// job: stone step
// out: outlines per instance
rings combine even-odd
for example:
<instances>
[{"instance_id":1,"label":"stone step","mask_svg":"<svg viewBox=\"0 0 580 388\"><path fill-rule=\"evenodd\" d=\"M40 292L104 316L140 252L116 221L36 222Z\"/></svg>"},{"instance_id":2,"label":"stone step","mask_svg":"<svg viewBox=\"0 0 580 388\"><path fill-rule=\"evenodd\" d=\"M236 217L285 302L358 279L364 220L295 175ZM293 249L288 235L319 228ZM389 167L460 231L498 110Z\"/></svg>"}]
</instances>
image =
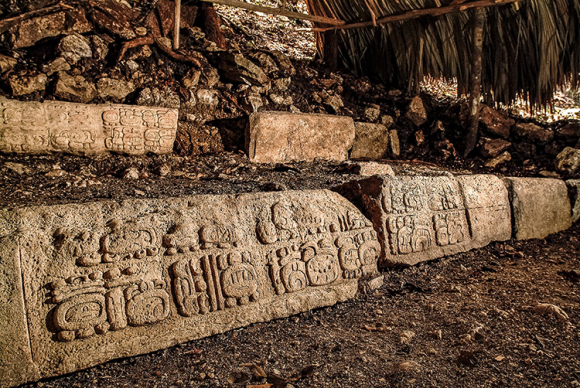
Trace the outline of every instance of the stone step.
<instances>
[{"instance_id":1,"label":"stone step","mask_svg":"<svg viewBox=\"0 0 580 388\"><path fill-rule=\"evenodd\" d=\"M81 155L97 155L112 152L134 155L144 155L149 152L159 154L171 153L175 142L178 118L178 111L174 109L113 104L92 105L53 101L37 102L24 102L0 98L0 153L45 154L53 152L60 152Z\"/></svg>"},{"instance_id":2,"label":"stone step","mask_svg":"<svg viewBox=\"0 0 580 388\"><path fill-rule=\"evenodd\" d=\"M376 277L380 245L371 223L348 201L333 191L312 191L189 197L31 207L0 210L0 386L10 386L47 377L69 373L117 358L142 354L255 323L288 316L354 298L359 286L359 279Z\"/></svg>"}]
</instances>

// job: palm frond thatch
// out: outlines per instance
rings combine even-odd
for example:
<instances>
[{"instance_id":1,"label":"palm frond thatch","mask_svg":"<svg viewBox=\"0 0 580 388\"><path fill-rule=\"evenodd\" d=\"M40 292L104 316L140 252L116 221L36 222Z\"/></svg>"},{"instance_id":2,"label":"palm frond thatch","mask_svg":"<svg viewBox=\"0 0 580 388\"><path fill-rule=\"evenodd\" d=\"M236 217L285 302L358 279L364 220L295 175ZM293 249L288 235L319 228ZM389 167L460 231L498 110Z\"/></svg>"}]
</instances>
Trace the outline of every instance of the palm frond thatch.
<instances>
[{"instance_id":1,"label":"palm frond thatch","mask_svg":"<svg viewBox=\"0 0 580 388\"><path fill-rule=\"evenodd\" d=\"M567 82L577 86L580 64L580 0L523 0L516 4L486 8L486 23L483 52L483 94L488 102L511 104L518 96L524 98L533 107L550 105L555 90ZM373 27L348 30L337 30L339 45L340 63L360 75L366 75L388 85L410 91L416 90L424 75L457 79L460 93L469 90L471 38L470 27L470 11L449 14L433 18L427 17ZM432 8L449 5L453 0L306 0L310 13L354 22L372 20L371 8L378 17L396 14L415 9ZM324 37L319 35L319 50L323 44Z\"/></svg>"}]
</instances>

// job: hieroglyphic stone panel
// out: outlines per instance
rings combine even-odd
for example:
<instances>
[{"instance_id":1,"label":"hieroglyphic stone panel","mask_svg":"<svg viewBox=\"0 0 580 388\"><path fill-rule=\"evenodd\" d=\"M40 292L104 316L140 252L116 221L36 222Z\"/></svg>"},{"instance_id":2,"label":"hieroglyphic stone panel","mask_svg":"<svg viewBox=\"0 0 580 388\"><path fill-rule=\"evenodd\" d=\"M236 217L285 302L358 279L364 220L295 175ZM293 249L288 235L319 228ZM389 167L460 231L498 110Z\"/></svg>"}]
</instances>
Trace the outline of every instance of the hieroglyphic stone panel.
<instances>
[{"instance_id":1,"label":"hieroglyphic stone panel","mask_svg":"<svg viewBox=\"0 0 580 388\"><path fill-rule=\"evenodd\" d=\"M224 196L202 196L157 200L138 200L0 210L0 273L9 273L8 279L0 285L0 295L10 295L6 308L0 309L0 320L17 329L0 332L0 343L11 344L0 352L0 381L6 385L67 373L113 359L148 352L254 323L287 316L352 298L357 292L359 279L375 275L381 247L371 223L346 199L330 191L267 193ZM7 356L21 348L30 357L14 359Z\"/></svg>"},{"instance_id":2,"label":"hieroglyphic stone panel","mask_svg":"<svg viewBox=\"0 0 580 388\"><path fill-rule=\"evenodd\" d=\"M509 205L504 187L497 187L497 181L486 177L458 179L448 176L425 177L421 176L376 176L364 180L348 183L336 189L358 205L373 222L378 232L383 249L381 257L382 264L386 266L399 265L412 265L429 260L487 245L491 241L509 239L511 231L509 213ZM494 231L481 223L489 222L488 215L492 218L500 215L501 221L493 220L500 229ZM492 199L485 199L485 190L491 187L503 196ZM467 198L464 193L464 188L469 188L470 192Z\"/></svg>"},{"instance_id":3,"label":"hieroglyphic stone panel","mask_svg":"<svg viewBox=\"0 0 580 388\"><path fill-rule=\"evenodd\" d=\"M37 154L59 152L87 155L93 155L108 152L114 152L137 155L149 153L171 153L176 134L178 113L173 109L122 105L89 105L55 101L37 102L24 102L4 99L0 99L0 152Z\"/></svg>"}]
</instances>

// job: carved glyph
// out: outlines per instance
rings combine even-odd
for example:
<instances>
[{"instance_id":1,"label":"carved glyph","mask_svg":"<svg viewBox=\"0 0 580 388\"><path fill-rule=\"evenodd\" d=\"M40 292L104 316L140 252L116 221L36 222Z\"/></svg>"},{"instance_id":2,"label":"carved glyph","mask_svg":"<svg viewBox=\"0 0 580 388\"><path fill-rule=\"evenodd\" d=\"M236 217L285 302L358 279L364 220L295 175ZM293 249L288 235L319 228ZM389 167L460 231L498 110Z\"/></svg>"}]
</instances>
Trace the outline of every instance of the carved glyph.
<instances>
[{"instance_id":1,"label":"carved glyph","mask_svg":"<svg viewBox=\"0 0 580 388\"><path fill-rule=\"evenodd\" d=\"M43 103L35 102L24 102L4 99L0 99L0 151L12 153L30 153L34 154L56 152L93 155L110 151L131 154L143 154L150 152L161 154L171 152L176 134L178 116L176 110L161 108L140 107L123 105L88 105L64 102L48 101Z\"/></svg>"}]
</instances>

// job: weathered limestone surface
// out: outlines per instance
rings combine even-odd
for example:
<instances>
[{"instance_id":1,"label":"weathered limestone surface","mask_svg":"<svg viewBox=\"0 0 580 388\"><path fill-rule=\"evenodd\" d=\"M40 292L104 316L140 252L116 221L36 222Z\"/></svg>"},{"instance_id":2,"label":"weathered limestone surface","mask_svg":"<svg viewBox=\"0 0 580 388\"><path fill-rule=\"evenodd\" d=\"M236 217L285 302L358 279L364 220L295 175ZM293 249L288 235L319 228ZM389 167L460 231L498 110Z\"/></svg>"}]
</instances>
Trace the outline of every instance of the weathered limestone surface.
<instances>
[{"instance_id":1,"label":"weathered limestone surface","mask_svg":"<svg viewBox=\"0 0 580 388\"><path fill-rule=\"evenodd\" d=\"M566 185L568 186L570 197L574 204L572 211L572 222L575 223L580 220L580 179L575 180L570 180L566 181Z\"/></svg>"},{"instance_id":2,"label":"weathered limestone surface","mask_svg":"<svg viewBox=\"0 0 580 388\"><path fill-rule=\"evenodd\" d=\"M90 155L113 152L137 155L151 152L160 154L171 152L176 135L178 112L173 109L108 104L104 105L87 105L64 102L48 101L43 103L37 102L23 102L4 99L0 99L0 152L38 154L56 152Z\"/></svg>"},{"instance_id":3,"label":"weathered limestone surface","mask_svg":"<svg viewBox=\"0 0 580 388\"><path fill-rule=\"evenodd\" d=\"M358 122L355 122L355 138L350 157L353 159L358 158L380 159L387 153L388 149L389 131L384 125Z\"/></svg>"},{"instance_id":4,"label":"weathered limestone surface","mask_svg":"<svg viewBox=\"0 0 580 388\"><path fill-rule=\"evenodd\" d=\"M396 177L384 176L377 176L340 186L337 190L358 205L373 222L383 249L380 261L383 266L410 265L484 246L492 241L509 239L511 235L510 209L506 189L498 178L490 176L469 176L458 178L447 176L400 176Z\"/></svg>"},{"instance_id":5,"label":"weathered limestone surface","mask_svg":"<svg viewBox=\"0 0 580 388\"><path fill-rule=\"evenodd\" d=\"M113 359L154 351L186 341L344 301L356 295L359 279L376 277L380 245L370 222L346 199L331 191L282 192L220 196L197 196L181 198L34 207L0 211L0 385L8 386L45 377L68 373Z\"/></svg>"},{"instance_id":6,"label":"weathered limestone surface","mask_svg":"<svg viewBox=\"0 0 580 388\"><path fill-rule=\"evenodd\" d=\"M542 238L554 233L567 229L572 225L571 216L571 208L566 185L563 181L555 179L537 178L504 178L509 191L512 208L513 217L514 237L521 240L525 239Z\"/></svg>"},{"instance_id":7,"label":"weathered limestone surface","mask_svg":"<svg viewBox=\"0 0 580 388\"><path fill-rule=\"evenodd\" d=\"M348 152L352 147L355 136L354 121L350 117L314 114L296 114L284 112L258 112L250 115L250 122L246 136L246 143L249 157L251 161L261 163L277 163L295 161L312 161L316 159L343 161L348 159Z\"/></svg>"}]
</instances>

